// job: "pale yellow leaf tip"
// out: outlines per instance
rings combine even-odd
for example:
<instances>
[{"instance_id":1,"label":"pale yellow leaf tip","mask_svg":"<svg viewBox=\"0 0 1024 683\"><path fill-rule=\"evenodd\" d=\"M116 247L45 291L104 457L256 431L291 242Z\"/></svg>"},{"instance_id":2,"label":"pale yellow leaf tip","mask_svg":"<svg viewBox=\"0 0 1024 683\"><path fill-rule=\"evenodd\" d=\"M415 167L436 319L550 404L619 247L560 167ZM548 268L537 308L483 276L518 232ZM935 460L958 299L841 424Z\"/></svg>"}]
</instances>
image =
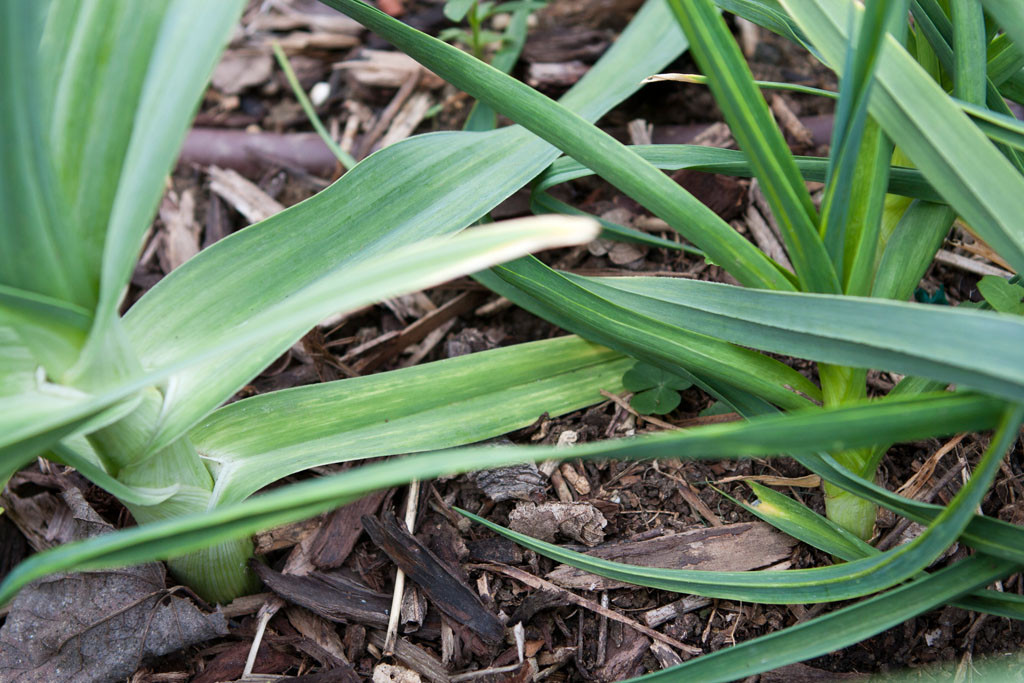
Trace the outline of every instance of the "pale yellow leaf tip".
<instances>
[{"instance_id":1,"label":"pale yellow leaf tip","mask_svg":"<svg viewBox=\"0 0 1024 683\"><path fill-rule=\"evenodd\" d=\"M641 83L645 84L657 82L671 81L695 84L702 84L706 83L706 77L704 76L693 74L667 73L662 74L655 74L644 79Z\"/></svg>"}]
</instances>

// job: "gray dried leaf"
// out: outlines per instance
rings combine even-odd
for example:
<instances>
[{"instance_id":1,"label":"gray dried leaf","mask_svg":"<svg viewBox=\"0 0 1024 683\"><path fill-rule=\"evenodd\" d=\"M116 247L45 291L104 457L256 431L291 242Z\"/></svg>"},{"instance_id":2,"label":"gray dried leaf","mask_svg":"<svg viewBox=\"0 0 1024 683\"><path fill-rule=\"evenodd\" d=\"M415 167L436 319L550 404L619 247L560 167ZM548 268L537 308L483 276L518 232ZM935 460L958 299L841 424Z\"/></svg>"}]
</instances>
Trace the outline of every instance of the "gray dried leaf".
<instances>
[{"instance_id":1,"label":"gray dried leaf","mask_svg":"<svg viewBox=\"0 0 1024 683\"><path fill-rule=\"evenodd\" d=\"M228 632L226 620L222 613L205 614L189 600L171 595L165 588L165 572L162 564L150 563L123 569L52 575L27 586L16 596L0 634L0 669L4 681L19 683L61 681L91 682L124 679L149 658L167 654ZM61 493L77 529L77 539L112 530L86 503L78 489L71 488Z\"/></svg>"},{"instance_id":2,"label":"gray dried leaf","mask_svg":"<svg viewBox=\"0 0 1024 683\"><path fill-rule=\"evenodd\" d=\"M488 498L495 502L499 502L507 500L538 501L543 500L546 483L544 478L533 463L528 463L479 471L468 475L485 494Z\"/></svg>"},{"instance_id":3,"label":"gray dried leaf","mask_svg":"<svg viewBox=\"0 0 1024 683\"><path fill-rule=\"evenodd\" d=\"M604 530L608 522L601 512L588 503L577 503L550 502L537 505L530 503L522 503L509 513L509 529L549 542L555 541L556 532L589 546L597 545L604 540Z\"/></svg>"}]
</instances>

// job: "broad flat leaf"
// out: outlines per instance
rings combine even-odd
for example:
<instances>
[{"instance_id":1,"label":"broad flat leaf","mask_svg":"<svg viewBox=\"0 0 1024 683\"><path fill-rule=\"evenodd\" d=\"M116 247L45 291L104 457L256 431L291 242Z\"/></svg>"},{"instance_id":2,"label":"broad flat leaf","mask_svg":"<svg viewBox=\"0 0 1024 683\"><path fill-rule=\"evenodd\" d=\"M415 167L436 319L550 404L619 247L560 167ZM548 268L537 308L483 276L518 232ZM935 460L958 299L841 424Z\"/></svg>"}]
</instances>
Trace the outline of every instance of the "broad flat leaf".
<instances>
[{"instance_id":1,"label":"broad flat leaf","mask_svg":"<svg viewBox=\"0 0 1024 683\"><path fill-rule=\"evenodd\" d=\"M65 60L52 123L55 155L82 146L80 153L70 157L81 165L69 164L70 181L64 183L68 196L75 196L84 228L91 240L103 235L99 320L116 315L116 307L133 268L144 235L163 192L164 178L174 163L207 80L245 4L243 0L210 3L199 0L163 0L159 2L127 3L110 0L100 3L97 14L77 24L75 45L86 42L96 54L72 54ZM104 54L111 47L124 53ZM89 112L89 118L81 118L83 110Z\"/></svg>"},{"instance_id":2,"label":"broad flat leaf","mask_svg":"<svg viewBox=\"0 0 1024 683\"><path fill-rule=\"evenodd\" d=\"M533 424L542 412L557 416L604 400L599 391L621 392L623 374L631 360L573 336L488 351L384 373L279 391L239 401L215 411L190 432L190 439L211 468L216 480L214 499L218 505L239 501L259 489L297 471L324 464L464 445L492 437Z\"/></svg>"},{"instance_id":3,"label":"broad flat leaf","mask_svg":"<svg viewBox=\"0 0 1024 683\"><path fill-rule=\"evenodd\" d=\"M529 181L559 155L556 149L520 127L511 127L488 133L447 133L414 137L375 153L325 191L283 213L224 239L169 275L126 314L127 330L144 366L151 369L173 358L193 357L208 350L210 341L244 323L257 312L286 301L296 289L307 286L329 271L431 235L449 234L466 227ZM677 56L686 46L678 27L669 20L668 8L656 1L645 6L604 57L562 100L587 119L594 119L639 87L639 80ZM188 388L186 401L172 398L154 446L169 443L221 403L301 336L310 326L304 323L270 343L237 351L228 365L216 360L174 378L175 385ZM250 265L243 269L235 267L242 261Z\"/></svg>"},{"instance_id":4,"label":"broad flat leaf","mask_svg":"<svg viewBox=\"0 0 1024 683\"><path fill-rule=\"evenodd\" d=\"M236 328L209 339L204 349L192 355L167 359L162 364L126 379L106 392L92 395L57 385L42 385L35 401L7 398L0 402L0 462L6 462L9 451L32 457L77 429L105 409L145 388L167 381L166 395L173 399L176 387L173 377L182 371L213 365L212 360L227 364L240 350L290 335L292 329L307 329L331 312L350 310L385 298L420 289L534 250L593 237L597 225L584 219L560 217L552 219L527 219L476 230L447 239L428 240L339 271L310 285L287 301L250 318Z\"/></svg>"},{"instance_id":5,"label":"broad flat leaf","mask_svg":"<svg viewBox=\"0 0 1024 683\"><path fill-rule=\"evenodd\" d=\"M418 455L372 464L341 474L291 485L198 515L191 515L146 525L32 556L13 570L0 585L0 605L6 602L27 582L52 572L73 568L81 570L131 564L186 553L340 506L373 490L403 484L412 479L424 479L488 467L571 457L604 458L709 458L767 456L783 453L809 453L820 449L845 450L871 445L993 427L1002 403L983 396L942 394L864 404L832 410L809 410L782 416L773 415L746 422L702 427L623 440L599 442L567 450L555 447L472 447ZM1001 548L1000 542L990 542L991 547Z\"/></svg>"},{"instance_id":6,"label":"broad flat leaf","mask_svg":"<svg viewBox=\"0 0 1024 683\"><path fill-rule=\"evenodd\" d=\"M68 234L68 217L58 187L48 150L45 123L44 68L38 49L46 7L42 2L14 2L0 6L0 75L6 93L0 100L0 135L4 140L4 151L0 160L0 285L28 296L91 309L94 300L90 297L91 277L76 253L81 244ZM80 335L55 339L48 334L30 346L55 377L73 362L82 342ZM0 324L11 326L13 322L4 311Z\"/></svg>"},{"instance_id":7,"label":"broad flat leaf","mask_svg":"<svg viewBox=\"0 0 1024 683\"><path fill-rule=\"evenodd\" d=\"M876 70L876 84L870 102L870 112L897 146L901 148L935 188L980 236L1018 270L1024 268L1024 230L1018 218L1024 214L1024 178L950 99L937 84L893 38L887 36ZM858 13L863 11L849 0L808 0L804 2L780 1L815 45L832 68L841 68L843 53L848 40L848 18L851 8Z\"/></svg>"}]
</instances>

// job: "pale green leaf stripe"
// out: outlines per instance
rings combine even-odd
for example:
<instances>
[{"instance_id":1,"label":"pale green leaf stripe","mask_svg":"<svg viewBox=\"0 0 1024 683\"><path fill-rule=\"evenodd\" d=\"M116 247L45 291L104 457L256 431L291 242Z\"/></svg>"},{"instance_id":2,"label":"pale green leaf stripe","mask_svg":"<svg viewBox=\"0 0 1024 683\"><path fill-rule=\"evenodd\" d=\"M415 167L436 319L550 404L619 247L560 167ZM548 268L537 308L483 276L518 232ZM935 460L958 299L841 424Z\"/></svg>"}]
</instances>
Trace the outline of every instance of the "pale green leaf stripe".
<instances>
[{"instance_id":1,"label":"pale green leaf stripe","mask_svg":"<svg viewBox=\"0 0 1024 683\"><path fill-rule=\"evenodd\" d=\"M1019 221L1024 212L1024 180L1011 164L894 39L887 37L876 71L877 86L873 90L870 106L871 114L928 179L973 229L1016 269L1024 269L1024 229ZM842 63L842 54L848 39L846 18L851 7L863 11L850 1L808 0L804 2L780 0L833 68Z\"/></svg>"},{"instance_id":2,"label":"pale green leaf stripe","mask_svg":"<svg viewBox=\"0 0 1024 683\"><path fill-rule=\"evenodd\" d=\"M766 351L854 367L891 369L904 374L960 383L1016 401L1024 401L1024 366L1019 362L1024 344L1024 318L966 309L923 306L909 303L857 297L757 291L721 284L673 278L586 278L566 274L569 279L607 299L656 319L685 321L688 330ZM976 352L978 341L985 340L985 353Z\"/></svg>"},{"instance_id":3,"label":"pale green leaf stripe","mask_svg":"<svg viewBox=\"0 0 1024 683\"><path fill-rule=\"evenodd\" d=\"M880 553L880 551L804 505L755 481L748 482L759 499L751 506L720 491L719 492L754 515L788 534L814 547L846 560L852 560ZM976 591L950 603L963 609L980 611L1016 619L1024 619L1024 596L1003 593L990 589Z\"/></svg>"},{"instance_id":4,"label":"pale green leaf stripe","mask_svg":"<svg viewBox=\"0 0 1024 683\"><path fill-rule=\"evenodd\" d=\"M927 529L913 541L883 553L869 554L845 563L826 567L780 571L767 570L739 572L669 569L635 566L586 555L535 539L461 510L460 512L497 533L549 558L598 575L636 585L719 598L766 603L792 604L844 600L883 590L909 579L921 572L952 544L969 522L996 475L1007 449L1013 445L1024 409L1008 408L1003 411L997 433L971 478Z\"/></svg>"},{"instance_id":5,"label":"pale green leaf stripe","mask_svg":"<svg viewBox=\"0 0 1024 683\"><path fill-rule=\"evenodd\" d=\"M525 259L493 270L495 274L555 312L554 317L544 316L549 320L592 340L656 365L668 363L677 365L696 375L717 379L787 408L800 408L809 406L808 398L821 399L818 387L788 366L752 351L734 346L712 336L692 332L689 321L684 325L670 319L634 309L631 305L623 305L589 287L549 268L536 259Z\"/></svg>"},{"instance_id":6,"label":"pale green leaf stripe","mask_svg":"<svg viewBox=\"0 0 1024 683\"><path fill-rule=\"evenodd\" d=\"M792 289L790 282L776 265L714 213L676 183L599 129L526 85L454 48L413 29L358 0L324 0L329 4L365 25L456 86L496 109L594 170L604 178L662 218L745 284L776 289ZM659 5L665 0L652 0Z\"/></svg>"},{"instance_id":7,"label":"pale green leaf stripe","mask_svg":"<svg viewBox=\"0 0 1024 683\"><path fill-rule=\"evenodd\" d=\"M674 667L632 679L638 682L695 680L704 683L725 683L826 654L863 640L1007 575L1017 568L1013 563L984 556L973 556L930 576L820 617L793 626L710 654L704 655Z\"/></svg>"},{"instance_id":8,"label":"pale green leaf stripe","mask_svg":"<svg viewBox=\"0 0 1024 683\"><path fill-rule=\"evenodd\" d=\"M216 411L190 432L191 441L205 460L216 481L213 498L218 506L241 500L261 488L298 471L325 464L459 446L498 436L531 425L543 409L553 417L603 401L598 389L621 394L623 374L634 364L633 360L574 336L482 352L384 373L274 392L236 402Z\"/></svg>"},{"instance_id":9,"label":"pale green leaf stripe","mask_svg":"<svg viewBox=\"0 0 1024 683\"><path fill-rule=\"evenodd\" d=\"M134 376L101 394L90 395L61 387L63 394L53 396L39 393L39 402L24 402L18 397L0 398L0 463L7 458L8 449L21 449L20 443L31 443L38 453L67 434L66 426L72 422L88 418L145 387L154 385L187 369L210 366L212 361L228 365L240 350L290 338L293 329L307 329L334 312L352 310L381 299L421 289L538 250L592 239L597 230L596 224L586 219L562 217L543 218L539 217L519 220L473 230L451 238L427 240L331 273L298 292L292 297L254 315L234 328L212 337L204 349L193 355L171 359L149 371ZM182 389L171 380L165 390L169 394Z\"/></svg>"},{"instance_id":10,"label":"pale green leaf stripe","mask_svg":"<svg viewBox=\"0 0 1024 683\"><path fill-rule=\"evenodd\" d=\"M146 230L163 192L164 179L178 155L193 114L211 73L245 4L244 0L223 0L213 3L202 0L171 0L146 67L146 80L136 107L128 109L134 112L130 141L127 146L106 231L97 324L102 324L105 316L116 316L121 295L129 280ZM204 21L196 22L195 16L202 16Z\"/></svg>"},{"instance_id":11,"label":"pale green leaf stripe","mask_svg":"<svg viewBox=\"0 0 1024 683\"><path fill-rule=\"evenodd\" d=\"M707 78L715 99L740 147L749 159L775 217L803 291L839 293L841 288L817 227L818 217L809 193L792 159L792 155L768 108L732 35L711 0L668 0L691 45L691 50L698 65Z\"/></svg>"},{"instance_id":12,"label":"pale green leaf stripe","mask_svg":"<svg viewBox=\"0 0 1024 683\"><path fill-rule=\"evenodd\" d=\"M630 148L650 163L663 170L691 169L703 172L742 177L753 177L753 170L744 153L737 150L680 144L633 145ZM918 170L893 165L890 169L888 191L895 194L937 202L943 201ZM539 192L568 181L592 175L593 171L570 157L559 157L536 179L534 191ZM825 180L829 159L822 157L795 156L794 160L800 173L805 180L820 182ZM1020 124L1020 136L1024 139L1024 124Z\"/></svg>"},{"instance_id":13,"label":"pale green leaf stripe","mask_svg":"<svg viewBox=\"0 0 1024 683\"><path fill-rule=\"evenodd\" d=\"M91 308L89 275L75 254L82 243L67 236L66 215L61 202L61 195L47 150L43 113L45 80L37 44L42 33L45 5L37 2L7 2L0 4L0 73L6 93L0 100L0 135L4 140L0 163L0 280L3 284Z\"/></svg>"},{"instance_id":14,"label":"pale green leaf stripe","mask_svg":"<svg viewBox=\"0 0 1024 683\"><path fill-rule=\"evenodd\" d=\"M378 255L423 238L456 232L471 224L526 183L558 156L558 150L518 126L487 133L442 133L411 138L376 153L323 192L289 210L218 242L166 277L128 312L125 325L144 366L153 368L174 358L186 359L206 352L208 338L245 323L254 313L282 301L331 270ZM642 77L659 69L685 49L684 37L661 1L647 3L602 59L562 99L586 118L595 119L638 88ZM228 364L215 360L172 378L172 384L186 390L167 400L164 429L155 436L155 444L168 443L228 398L308 330L308 325L281 337L276 345L239 349ZM240 270L235 265L243 260L252 267Z\"/></svg>"},{"instance_id":15,"label":"pale green leaf stripe","mask_svg":"<svg viewBox=\"0 0 1024 683\"><path fill-rule=\"evenodd\" d=\"M147 67L163 22L171 4L170 0L136 3L105 1L78 3L62 0L51 3L47 30L61 35L45 36L41 46L52 54L42 53L43 58L60 64L60 69L46 85L53 106L47 121L49 150L70 217L64 234L65 248L73 249L88 273L88 307L92 312L98 300L103 251L109 220L132 131L134 113L146 80ZM196 101L167 101L169 109L184 109L189 116ZM148 225L149 215L133 227L139 241ZM218 55L220 45L192 46ZM74 14L74 23L67 27L57 15ZM158 170L162 178L170 168L171 159ZM163 145L161 140L152 140L150 144ZM162 181L156 191L162 192Z\"/></svg>"},{"instance_id":16,"label":"pale green leaf stripe","mask_svg":"<svg viewBox=\"0 0 1024 683\"><path fill-rule=\"evenodd\" d=\"M8 602L22 585L47 574L68 569L84 570L133 564L182 554L277 525L302 519L344 504L374 490L399 485L410 481L517 463L569 457L642 459L662 457L683 458L710 458L769 456L785 452L802 453L824 449L840 450L993 427L1002 404L985 396L944 394L850 406L833 410L813 410L755 419L749 422L707 426L679 432L663 433L631 439L600 442L569 449L554 447L471 447L406 457L368 465L342 474L295 484L203 513L150 524L67 545L32 556L13 570L0 585L0 604Z\"/></svg>"}]
</instances>

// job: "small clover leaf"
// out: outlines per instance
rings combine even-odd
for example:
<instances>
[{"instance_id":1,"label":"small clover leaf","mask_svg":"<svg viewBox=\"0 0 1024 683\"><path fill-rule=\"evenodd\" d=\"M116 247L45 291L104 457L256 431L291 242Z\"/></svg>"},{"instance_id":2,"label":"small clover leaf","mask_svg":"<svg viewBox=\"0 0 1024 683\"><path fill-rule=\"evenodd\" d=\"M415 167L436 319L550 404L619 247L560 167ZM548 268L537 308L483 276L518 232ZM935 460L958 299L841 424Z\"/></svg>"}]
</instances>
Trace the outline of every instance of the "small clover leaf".
<instances>
[{"instance_id":1,"label":"small clover leaf","mask_svg":"<svg viewBox=\"0 0 1024 683\"><path fill-rule=\"evenodd\" d=\"M990 306L997 312L1024 315L1024 304L1022 300L1024 296L1024 288L1016 284L1012 284L1001 277L986 274L978 283L978 290Z\"/></svg>"},{"instance_id":2,"label":"small clover leaf","mask_svg":"<svg viewBox=\"0 0 1024 683\"><path fill-rule=\"evenodd\" d=\"M637 363L623 375L623 385L627 390L635 392L630 406L639 413L649 415L661 415L669 413L680 405L681 399L678 392L690 387L692 383L680 377L645 363Z\"/></svg>"}]
</instances>

